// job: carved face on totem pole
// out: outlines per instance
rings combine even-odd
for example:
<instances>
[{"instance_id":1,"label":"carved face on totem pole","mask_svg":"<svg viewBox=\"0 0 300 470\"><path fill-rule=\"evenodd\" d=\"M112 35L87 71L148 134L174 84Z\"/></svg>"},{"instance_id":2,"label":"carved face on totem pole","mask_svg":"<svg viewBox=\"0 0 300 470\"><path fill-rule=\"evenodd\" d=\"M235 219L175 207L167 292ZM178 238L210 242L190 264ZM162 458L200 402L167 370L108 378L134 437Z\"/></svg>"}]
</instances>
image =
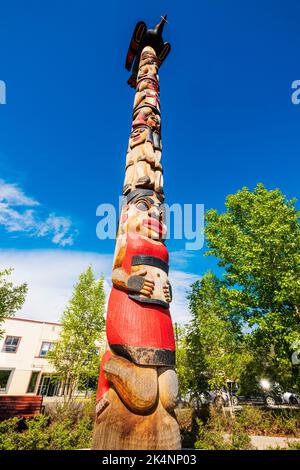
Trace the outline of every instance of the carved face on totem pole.
<instances>
[{"instance_id":1,"label":"carved face on totem pole","mask_svg":"<svg viewBox=\"0 0 300 470\"><path fill-rule=\"evenodd\" d=\"M160 112L160 101L159 97L158 86L155 82L155 80L145 79L139 82L135 98L134 105L134 110L137 110L138 107L145 106L150 106L154 108L156 112Z\"/></svg>"},{"instance_id":2,"label":"carved face on totem pole","mask_svg":"<svg viewBox=\"0 0 300 470\"><path fill-rule=\"evenodd\" d=\"M148 135L149 130L147 126L139 126L134 129L131 133L129 141L129 149L132 149L138 145L145 143Z\"/></svg>"},{"instance_id":3,"label":"carved face on totem pole","mask_svg":"<svg viewBox=\"0 0 300 470\"><path fill-rule=\"evenodd\" d=\"M150 78L145 79L141 80L140 80L137 85L137 92L141 92L145 90L152 90L156 92L157 93L159 92L158 85L158 83L154 80Z\"/></svg>"},{"instance_id":4,"label":"carved face on totem pole","mask_svg":"<svg viewBox=\"0 0 300 470\"><path fill-rule=\"evenodd\" d=\"M148 191L142 190L140 191L136 191L137 194L125 205L122 211L120 222L121 227L120 228L121 233L129 233L133 236L140 236L149 238L153 240L163 241L166 237L167 229L165 223L165 210L162 198L157 195L154 191Z\"/></svg>"},{"instance_id":5,"label":"carved face on totem pole","mask_svg":"<svg viewBox=\"0 0 300 470\"><path fill-rule=\"evenodd\" d=\"M140 68L139 71L138 80L146 79L147 78L154 79L158 82L159 81L158 72L158 67L156 62L155 64L155 60L157 63L157 60L153 58L150 55L144 59L143 64Z\"/></svg>"},{"instance_id":6,"label":"carved face on totem pole","mask_svg":"<svg viewBox=\"0 0 300 470\"><path fill-rule=\"evenodd\" d=\"M159 114L155 108L148 106L144 106L142 107L137 109L134 114L134 119L132 125L133 129L134 129L138 126L143 126L145 125L158 132L160 132L161 123L161 119Z\"/></svg>"}]
</instances>

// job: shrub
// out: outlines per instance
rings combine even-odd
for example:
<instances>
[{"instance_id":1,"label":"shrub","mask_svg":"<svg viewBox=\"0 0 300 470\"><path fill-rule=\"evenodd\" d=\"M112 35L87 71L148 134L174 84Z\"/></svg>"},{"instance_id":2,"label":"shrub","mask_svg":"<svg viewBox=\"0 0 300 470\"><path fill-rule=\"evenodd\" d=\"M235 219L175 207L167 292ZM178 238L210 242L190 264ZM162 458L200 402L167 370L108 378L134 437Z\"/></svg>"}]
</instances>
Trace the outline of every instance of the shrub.
<instances>
[{"instance_id":1,"label":"shrub","mask_svg":"<svg viewBox=\"0 0 300 470\"><path fill-rule=\"evenodd\" d=\"M224 437L220 432L201 429L201 430L199 434L199 440L195 443L195 447L196 449L207 450L228 450L230 449L230 445L226 442L225 441Z\"/></svg>"},{"instance_id":2,"label":"shrub","mask_svg":"<svg viewBox=\"0 0 300 470\"><path fill-rule=\"evenodd\" d=\"M83 415L83 403L79 401L73 401L68 404L58 400L46 405L45 414L50 417L51 422L62 422L68 419L72 424L75 423L81 419Z\"/></svg>"},{"instance_id":3,"label":"shrub","mask_svg":"<svg viewBox=\"0 0 300 470\"><path fill-rule=\"evenodd\" d=\"M47 428L49 424L49 417L41 415L34 418L26 420L27 430L18 433L16 437L17 443L17 450L42 450L48 448L49 440L49 433Z\"/></svg>"},{"instance_id":4,"label":"shrub","mask_svg":"<svg viewBox=\"0 0 300 470\"><path fill-rule=\"evenodd\" d=\"M199 440L195 444L195 449L210 450L249 450L253 448L250 437L245 433L236 430L230 435L225 435L223 431L217 430L213 430L209 429L205 426L201 426L199 434Z\"/></svg>"},{"instance_id":5,"label":"shrub","mask_svg":"<svg viewBox=\"0 0 300 470\"><path fill-rule=\"evenodd\" d=\"M0 450L67 450L85 448L89 448L91 442L93 422L90 418L86 417L79 420L76 424L69 418L52 423L49 416L41 415L30 419L22 420L18 418L13 418L0 423ZM21 423L25 429L20 431Z\"/></svg>"},{"instance_id":6,"label":"shrub","mask_svg":"<svg viewBox=\"0 0 300 470\"><path fill-rule=\"evenodd\" d=\"M74 428L73 443L73 447L71 448L75 449L90 448L91 444L93 427L93 420L92 420L88 417L83 417L78 423L75 429Z\"/></svg>"},{"instance_id":7,"label":"shrub","mask_svg":"<svg viewBox=\"0 0 300 470\"><path fill-rule=\"evenodd\" d=\"M300 450L300 442L298 441L299 442L295 441L291 441L293 442L288 442L288 449L291 450Z\"/></svg>"},{"instance_id":8,"label":"shrub","mask_svg":"<svg viewBox=\"0 0 300 470\"><path fill-rule=\"evenodd\" d=\"M244 432L236 431L234 431L231 437L231 449L234 450L248 450L253 449L253 447L251 443L251 439L249 435Z\"/></svg>"},{"instance_id":9,"label":"shrub","mask_svg":"<svg viewBox=\"0 0 300 470\"><path fill-rule=\"evenodd\" d=\"M175 413L177 418L180 429L182 444L182 448L194 448L194 444L197 438L198 434L198 429L200 420L198 420L195 411L192 409L187 408L183 409L176 409Z\"/></svg>"},{"instance_id":10,"label":"shrub","mask_svg":"<svg viewBox=\"0 0 300 470\"><path fill-rule=\"evenodd\" d=\"M300 432L299 414L299 410L279 409L269 410L251 406L244 406L241 410L237 411L235 417L231 417L228 413L219 411L215 408L211 407L209 413L209 418L202 422L199 428L199 432L195 447L200 449L229 450L237 450L252 449L251 440L249 434L268 435L291 435L298 436ZM223 440L225 434L229 435ZM295 446L299 445L295 442Z\"/></svg>"},{"instance_id":11,"label":"shrub","mask_svg":"<svg viewBox=\"0 0 300 470\"><path fill-rule=\"evenodd\" d=\"M277 434L288 435L299 435L300 431L299 414L298 410L280 409L276 409L268 410L250 406L244 406L237 415L237 421L242 430L261 435L270 434L279 435Z\"/></svg>"},{"instance_id":12,"label":"shrub","mask_svg":"<svg viewBox=\"0 0 300 470\"><path fill-rule=\"evenodd\" d=\"M18 441L17 436L19 435L18 430L21 419L16 417L0 422L0 450L15 450L18 446Z\"/></svg>"}]
</instances>

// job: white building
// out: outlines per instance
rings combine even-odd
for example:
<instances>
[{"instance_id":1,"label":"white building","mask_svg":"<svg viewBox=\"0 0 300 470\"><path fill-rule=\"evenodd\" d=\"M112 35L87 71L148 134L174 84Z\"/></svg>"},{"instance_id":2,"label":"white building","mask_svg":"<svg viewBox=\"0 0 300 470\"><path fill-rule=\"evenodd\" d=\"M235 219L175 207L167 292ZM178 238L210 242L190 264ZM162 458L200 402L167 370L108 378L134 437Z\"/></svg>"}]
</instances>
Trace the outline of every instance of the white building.
<instances>
[{"instance_id":1,"label":"white building","mask_svg":"<svg viewBox=\"0 0 300 470\"><path fill-rule=\"evenodd\" d=\"M19 318L9 318L1 325L1 329L5 330L4 336L0 341L0 394L15 395L33 395L54 396L59 394L59 385L53 380L54 372L46 357L47 353L53 346L59 337L61 326L59 323L44 322Z\"/></svg>"}]
</instances>

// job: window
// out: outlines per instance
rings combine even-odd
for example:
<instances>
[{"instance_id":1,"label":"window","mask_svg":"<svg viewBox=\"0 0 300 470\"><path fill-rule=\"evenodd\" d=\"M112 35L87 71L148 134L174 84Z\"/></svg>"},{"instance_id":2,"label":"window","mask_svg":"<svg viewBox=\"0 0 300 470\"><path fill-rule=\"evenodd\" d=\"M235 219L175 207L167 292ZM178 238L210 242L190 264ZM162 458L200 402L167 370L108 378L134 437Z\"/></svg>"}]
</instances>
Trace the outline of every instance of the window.
<instances>
[{"instance_id":1,"label":"window","mask_svg":"<svg viewBox=\"0 0 300 470\"><path fill-rule=\"evenodd\" d=\"M60 384L60 382L57 376L53 375L48 375L42 374L42 376L39 385L37 394L39 395L51 397L54 396L59 396Z\"/></svg>"},{"instance_id":2,"label":"window","mask_svg":"<svg viewBox=\"0 0 300 470\"><path fill-rule=\"evenodd\" d=\"M36 388L37 382L39 375L40 372L38 371L33 371L31 375L30 381L28 386L26 394L27 393L34 393Z\"/></svg>"},{"instance_id":3,"label":"window","mask_svg":"<svg viewBox=\"0 0 300 470\"><path fill-rule=\"evenodd\" d=\"M9 336L8 335L5 339L4 345L3 347L3 351L9 353L16 353L21 339L21 337Z\"/></svg>"},{"instance_id":4,"label":"window","mask_svg":"<svg viewBox=\"0 0 300 470\"><path fill-rule=\"evenodd\" d=\"M42 342L42 345L40 350L39 357L45 357L49 351L53 350L54 346L55 343L51 342Z\"/></svg>"},{"instance_id":5,"label":"window","mask_svg":"<svg viewBox=\"0 0 300 470\"><path fill-rule=\"evenodd\" d=\"M0 392L5 392L7 391L9 379L12 372L12 369L8 370L9 369L3 369L5 370L0 370Z\"/></svg>"}]
</instances>

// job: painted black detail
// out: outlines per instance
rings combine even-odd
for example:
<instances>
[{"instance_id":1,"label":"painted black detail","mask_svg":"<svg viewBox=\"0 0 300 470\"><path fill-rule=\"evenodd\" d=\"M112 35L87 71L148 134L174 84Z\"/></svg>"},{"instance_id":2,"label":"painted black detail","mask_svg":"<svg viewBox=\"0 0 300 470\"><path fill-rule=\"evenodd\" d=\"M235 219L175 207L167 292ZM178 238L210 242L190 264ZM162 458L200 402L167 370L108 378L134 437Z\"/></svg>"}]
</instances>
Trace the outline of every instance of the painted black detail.
<instances>
[{"instance_id":1,"label":"painted black detail","mask_svg":"<svg viewBox=\"0 0 300 470\"><path fill-rule=\"evenodd\" d=\"M127 296L132 299L137 301L141 303L157 305L163 308L168 309L169 307L169 303L159 299L144 297L142 297L136 294L130 294Z\"/></svg>"},{"instance_id":2,"label":"painted black detail","mask_svg":"<svg viewBox=\"0 0 300 470\"><path fill-rule=\"evenodd\" d=\"M132 70L132 74L127 83L134 88L136 87L136 83L141 53L144 47L149 46L154 49L159 59L159 66L165 60L170 51L171 47L170 43L164 41L162 36L164 25L167 21L167 15L161 18L160 23L156 25L154 29L148 29L145 23L141 21L137 23L130 43L128 52L127 53L125 66L128 71ZM136 35L141 25L141 36L137 38ZM134 48L134 43L138 44Z\"/></svg>"},{"instance_id":3,"label":"painted black detail","mask_svg":"<svg viewBox=\"0 0 300 470\"><path fill-rule=\"evenodd\" d=\"M137 347L126 345L114 344L110 344L110 347L113 352L133 362L138 365L169 366L175 366L175 351L165 349L146 347Z\"/></svg>"},{"instance_id":4,"label":"painted black detail","mask_svg":"<svg viewBox=\"0 0 300 470\"><path fill-rule=\"evenodd\" d=\"M134 292L140 292L144 285L144 277L137 275L133 275L129 277L127 283L128 290Z\"/></svg>"},{"instance_id":5,"label":"painted black detail","mask_svg":"<svg viewBox=\"0 0 300 470\"><path fill-rule=\"evenodd\" d=\"M132 266L145 265L152 266L162 270L163 270L167 275L169 271L169 267L167 263L161 259L153 256L145 255L136 255L132 257Z\"/></svg>"},{"instance_id":6,"label":"painted black detail","mask_svg":"<svg viewBox=\"0 0 300 470\"><path fill-rule=\"evenodd\" d=\"M137 189L135 190L130 192L125 198L127 203L132 202L134 198L145 196L150 196L155 194L160 201L163 202L164 200L164 196L160 194L155 192L154 190L148 189Z\"/></svg>"},{"instance_id":7,"label":"painted black detail","mask_svg":"<svg viewBox=\"0 0 300 470\"><path fill-rule=\"evenodd\" d=\"M172 287L170 283L169 284L169 289L171 301L172 301L173 296Z\"/></svg>"}]
</instances>

